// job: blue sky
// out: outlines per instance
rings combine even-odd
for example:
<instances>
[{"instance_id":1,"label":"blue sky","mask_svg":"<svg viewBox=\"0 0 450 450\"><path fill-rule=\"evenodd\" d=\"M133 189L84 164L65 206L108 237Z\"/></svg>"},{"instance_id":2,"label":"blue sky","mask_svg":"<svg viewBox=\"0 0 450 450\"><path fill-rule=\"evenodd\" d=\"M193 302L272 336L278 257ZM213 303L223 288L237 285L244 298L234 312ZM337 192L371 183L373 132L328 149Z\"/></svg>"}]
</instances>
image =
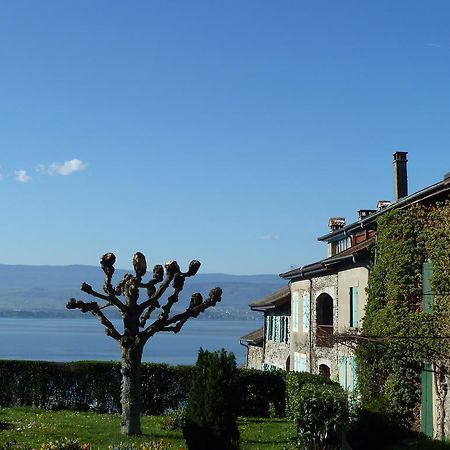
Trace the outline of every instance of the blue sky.
<instances>
[{"instance_id":1,"label":"blue sky","mask_svg":"<svg viewBox=\"0 0 450 450\"><path fill-rule=\"evenodd\" d=\"M354 221L357 209L374 208L377 200L393 198L392 152L409 151L410 193L439 181L450 168L450 3L446 1L264 1L260 0L148 1L22 1L0 4L0 199L2 207L0 264L95 264L105 251L115 251L119 267L127 268L133 252L144 251L151 265L176 258L183 266L194 258L202 261L202 271L239 274L278 273L326 256L326 248L315 239L327 231L327 218L338 215Z\"/></svg>"}]
</instances>

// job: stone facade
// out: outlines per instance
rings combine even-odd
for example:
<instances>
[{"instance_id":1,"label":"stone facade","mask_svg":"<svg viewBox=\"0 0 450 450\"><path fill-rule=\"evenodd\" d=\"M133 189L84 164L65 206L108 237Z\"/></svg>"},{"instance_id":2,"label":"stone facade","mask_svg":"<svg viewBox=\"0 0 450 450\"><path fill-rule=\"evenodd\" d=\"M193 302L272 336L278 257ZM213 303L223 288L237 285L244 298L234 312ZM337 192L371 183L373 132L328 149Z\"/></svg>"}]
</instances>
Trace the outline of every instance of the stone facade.
<instances>
[{"instance_id":1,"label":"stone facade","mask_svg":"<svg viewBox=\"0 0 450 450\"><path fill-rule=\"evenodd\" d=\"M353 267L333 274L314 277L314 278L291 282L291 295L292 301L290 353L290 370L305 371L317 374L321 373L349 388L354 387L354 362L353 355L346 347L333 343L332 334L349 331L359 318L363 317L366 300L365 290L367 286L368 270L364 267ZM352 294L357 292L357 297L350 298Z\"/></svg>"},{"instance_id":2,"label":"stone facade","mask_svg":"<svg viewBox=\"0 0 450 450\"><path fill-rule=\"evenodd\" d=\"M248 345L247 350L247 355L246 368L253 369L261 369L262 365L263 357L263 348L255 345Z\"/></svg>"}]
</instances>

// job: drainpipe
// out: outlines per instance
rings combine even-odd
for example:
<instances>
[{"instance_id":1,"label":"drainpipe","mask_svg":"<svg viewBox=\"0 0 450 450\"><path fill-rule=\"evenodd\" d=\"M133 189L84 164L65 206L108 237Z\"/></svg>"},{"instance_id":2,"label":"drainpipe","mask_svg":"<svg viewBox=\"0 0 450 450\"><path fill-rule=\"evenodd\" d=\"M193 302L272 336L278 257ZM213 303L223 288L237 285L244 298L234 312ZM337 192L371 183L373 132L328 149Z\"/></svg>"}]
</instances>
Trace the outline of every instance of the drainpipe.
<instances>
[{"instance_id":1,"label":"drainpipe","mask_svg":"<svg viewBox=\"0 0 450 450\"><path fill-rule=\"evenodd\" d=\"M309 372L312 373L312 346L313 340L312 338L313 334L312 313L312 279L308 279L308 280L310 284L309 289L309 304L310 302L309 309L309 361Z\"/></svg>"}]
</instances>

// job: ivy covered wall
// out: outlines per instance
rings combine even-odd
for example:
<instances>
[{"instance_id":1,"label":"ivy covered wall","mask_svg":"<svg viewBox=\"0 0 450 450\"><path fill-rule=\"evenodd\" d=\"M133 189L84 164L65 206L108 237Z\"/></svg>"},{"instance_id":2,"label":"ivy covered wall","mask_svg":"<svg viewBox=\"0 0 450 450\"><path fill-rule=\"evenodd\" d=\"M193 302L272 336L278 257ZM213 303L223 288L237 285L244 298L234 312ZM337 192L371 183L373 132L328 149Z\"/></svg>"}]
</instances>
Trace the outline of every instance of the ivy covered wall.
<instances>
[{"instance_id":1,"label":"ivy covered wall","mask_svg":"<svg viewBox=\"0 0 450 450\"><path fill-rule=\"evenodd\" d=\"M435 372L437 389L443 395L443 379L448 370L448 362L450 325L450 202L429 206L413 205L403 209L396 209L382 215L377 221L377 241L374 249L373 262L369 276L368 297L362 329L363 339L357 349L358 386L364 408L383 413L395 424L414 430L420 430L420 390L421 373L424 362L432 363ZM423 266L426 261L432 261L433 273L430 282L434 297L434 305L431 312L423 312Z\"/></svg>"}]
</instances>

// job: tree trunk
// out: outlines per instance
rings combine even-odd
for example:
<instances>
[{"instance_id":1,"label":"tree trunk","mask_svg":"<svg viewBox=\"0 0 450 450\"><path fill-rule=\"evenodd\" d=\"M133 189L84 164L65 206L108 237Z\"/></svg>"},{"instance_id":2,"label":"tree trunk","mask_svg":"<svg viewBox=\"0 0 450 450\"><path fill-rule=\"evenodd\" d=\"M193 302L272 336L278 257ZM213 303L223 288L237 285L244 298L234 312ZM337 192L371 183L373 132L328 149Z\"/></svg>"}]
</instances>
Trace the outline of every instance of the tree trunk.
<instances>
[{"instance_id":1,"label":"tree trunk","mask_svg":"<svg viewBox=\"0 0 450 450\"><path fill-rule=\"evenodd\" d=\"M121 433L129 436L142 434L140 424L141 400L141 366L142 348L133 345L128 348L121 345L122 360L121 371L122 375L121 398L122 413L121 428Z\"/></svg>"}]
</instances>

